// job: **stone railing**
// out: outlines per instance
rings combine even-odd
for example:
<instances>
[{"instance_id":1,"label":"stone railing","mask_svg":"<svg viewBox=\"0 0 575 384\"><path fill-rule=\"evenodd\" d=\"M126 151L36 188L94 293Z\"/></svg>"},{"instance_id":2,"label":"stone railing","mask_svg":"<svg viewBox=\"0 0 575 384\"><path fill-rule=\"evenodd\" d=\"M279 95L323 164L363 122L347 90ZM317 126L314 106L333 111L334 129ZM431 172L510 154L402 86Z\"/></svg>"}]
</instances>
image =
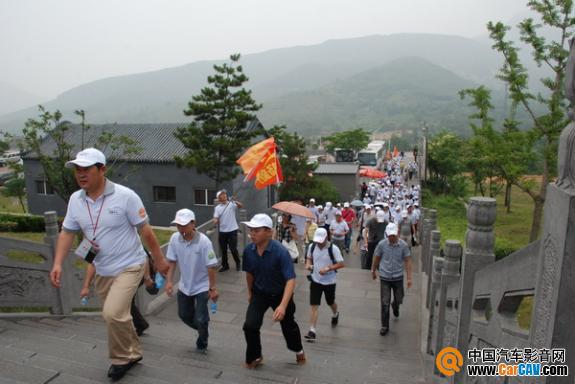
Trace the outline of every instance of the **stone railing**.
<instances>
[{"instance_id":1,"label":"stone railing","mask_svg":"<svg viewBox=\"0 0 575 384\"><path fill-rule=\"evenodd\" d=\"M62 288L58 289L51 287L49 276L53 261L58 234L58 225L55 211L44 213L46 232L44 244L4 237L0 237L0 307L9 308L20 308L24 317L27 307L36 311L46 309L52 314L59 315L67 315L75 311L94 310L101 308L101 303L91 288L87 306L81 304L80 292L84 278L84 269L75 267L76 256L72 253L64 260L62 278ZM160 311L171 299L161 291L155 296L148 295L142 286L137 293L137 302L144 313L154 313ZM206 234L212 242L220 260L220 250L218 244L218 234L210 220L196 228L200 232ZM11 252L27 253L40 257L43 261L38 264L15 261L6 256ZM247 242L247 234L246 230L241 230L238 239L238 246L241 250ZM246 210L239 210L239 220L246 220ZM161 247L165 255L167 248L167 243ZM176 271L175 281L180 279Z\"/></svg>"},{"instance_id":2,"label":"stone railing","mask_svg":"<svg viewBox=\"0 0 575 384\"><path fill-rule=\"evenodd\" d=\"M443 250L439 249L441 235L436 225L437 213L433 210L424 210L421 238L422 271L428 276L427 302L429 310L428 332L426 351L430 354L436 354L447 346L456 347L463 355L466 364L466 351L476 348L539 348L566 348L567 365L575 369L575 355L571 357L569 351L575 351L575 332L572 326L575 315L572 303L575 281L572 276L575 269L575 184L567 188L559 183L548 185L542 241L537 241L499 261L495 261L494 252L495 237L493 231L496 209L495 199L476 197L470 199L467 212L468 227L463 248L459 241L447 240ZM552 383L573 382L572 374L568 377L538 377L536 381L515 378L513 382L545 382ZM453 383L472 383L476 379L465 375L465 364L461 371L448 379ZM501 382L500 377L483 377L481 383ZM521 325L519 319L521 315L531 320ZM519 310L531 307L531 312L526 314Z\"/></svg>"},{"instance_id":3,"label":"stone railing","mask_svg":"<svg viewBox=\"0 0 575 384\"><path fill-rule=\"evenodd\" d=\"M478 382L573 383L575 364L575 307L572 302L575 292L575 174L575 117L572 109L569 113L571 123L562 131L559 141L557 182L547 185L545 200L543 233L541 239L495 263L493 225L495 221L496 207L494 199L475 197L470 200L467 211L468 227L463 248L457 241L446 241L444 252L438 251L440 238L434 210L424 209L420 236L422 247L422 271L428 276L427 303L429 310L427 353L436 354L445 346L455 347L463 354L464 366L448 380L453 383L465 383ZM533 348L539 351L556 348L565 349L565 362L570 372L569 376L535 377L471 377L466 375L467 352L474 348L501 348L509 350L515 348ZM575 105L575 44L573 39L566 69L565 91L571 105ZM529 308L530 301L531 313L523 314L531 321L521 327L519 320L520 307Z\"/></svg>"}]
</instances>

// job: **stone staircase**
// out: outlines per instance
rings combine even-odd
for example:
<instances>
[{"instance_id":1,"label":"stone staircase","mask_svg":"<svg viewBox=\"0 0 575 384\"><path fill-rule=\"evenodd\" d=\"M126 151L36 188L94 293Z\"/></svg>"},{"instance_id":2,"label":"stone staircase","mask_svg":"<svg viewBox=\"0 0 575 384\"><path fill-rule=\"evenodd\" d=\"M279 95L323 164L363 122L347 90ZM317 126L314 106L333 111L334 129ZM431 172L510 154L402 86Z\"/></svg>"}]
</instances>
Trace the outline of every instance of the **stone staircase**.
<instances>
[{"instance_id":1,"label":"stone staircase","mask_svg":"<svg viewBox=\"0 0 575 384\"><path fill-rule=\"evenodd\" d=\"M212 316L208 353L204 355L195 351L196 332L183 324L177 317L175 302L170 303L160 314L149 317L150 327L142 337L144 359L122 379L121 383L267 383L425 383L423 368L424 363L421 351L421 307L419 273L414 274L415 285L408 292L398 321L392 321L390 333L384 337L379 336L379 283L371 280L368 271L355 268L359 263L358 256L350 255L345 269L338 273L337 300L341 314L340 323L335 329L330 327L330 311L326 305L321 305L318 326L318 340L314 343L304 343L308 363L303 366L296 365L294 353L287 350L279 325L271 321L271 311L267 312L262 331L264 364L253 371L242 367L245 350L245 340L241 329L247 304L244 273L232 271L218 274L218 286L221 292L218 312ZM106 373L110 363L107 357L107 341L105 325L98 313L56 318L45 315L0 317L0 384L9 383L109 383ZM297 309L296 317L303 335L307 332L309 315L308 286L301 264L297 268L298 277L295 297Z\"/></svg>"}]
</instances>

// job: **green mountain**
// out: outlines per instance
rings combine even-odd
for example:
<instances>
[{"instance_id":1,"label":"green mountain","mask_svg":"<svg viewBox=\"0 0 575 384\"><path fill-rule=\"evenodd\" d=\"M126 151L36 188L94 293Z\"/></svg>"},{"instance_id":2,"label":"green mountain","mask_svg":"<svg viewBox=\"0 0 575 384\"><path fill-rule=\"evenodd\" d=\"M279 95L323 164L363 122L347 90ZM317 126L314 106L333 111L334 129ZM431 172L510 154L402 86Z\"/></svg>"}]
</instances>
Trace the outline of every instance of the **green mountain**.
<instances>
[{"instance_id":1,"label":"green mountain","mask_svg":"<svg viewBox=\"0 0 575 384\"><path fill-rule=\"evenodd\" d=\"M468 116L471 112L464 101L460 100L458 93L461 89L478 87L476 84L426 60L416 57L405 57L377 67L340 81L313 90L288 94L265 103L260 118L265 126L276 124L286 124L292 131L318 134L324 131L336 131L360 127L370 130L380 130L384 131L419 128L424 120L436 129L445 128L464 133L468 130Z\"/></svg>"},{"instance_id":2,"label":"green mountain","mask_svg":"<svg viewBox=\"0 0 575 384\"><path fill-rule=\"evenodd\" d=\"M420 71L422 66L432 65L444 68L445 78L449 72L462 81L497 85L493 76L499 64L497 55L487 46L472 39L455 36L420 34L397 34L327 41L319 45L284 48L243 56L241 63L250 79L246 86L253 90L254 98L265 105L262 115L267 122L290 124L288 128L306 134L305 130L327 130L348 125L352 120L354 126L369 122L369 126L380 126L405 119L399 116L421 113L419 108L410 108L435 100L437 95L452 95L453 87L445 89L427 87L426 94L418 95L405 90L416 90L413 79L422 78L421 73L410 73L409 68ZM89 123L141 123L180 122L189 120L182 113L191 97L207 84L206 77L213 72L212 65L222 61L202 61L152 72L98 80L72 89L43 105L50 110L60 109L67 118L74 119L73 110L85 109ZM0 117L0 129L19 132L27 118L37 116L37 109L34 107ZM418 57L426 61L416 67L397 68L393 80L380 72L382 67L404 57ZM294 96L310 98L311 108L293 100ZM432 116L446 117L437 111L423 119L433 125ZM327 97L325 105L313 97L314 93ZM344 85L355 91L341 94L337 91ZM388 89L371 86L385 80ZM430 76L425 81L432 81L440 87L451 85L437 82ZM409 123L422 117L414 114ZM352 87L349 82L360 82ZM365 94L373 96L366 101ZM386 99L382 105L376 101ZM377 95L380 90L386 95ZM284 107L297 108L292 111Z\"/></svg>"}]
</instances>

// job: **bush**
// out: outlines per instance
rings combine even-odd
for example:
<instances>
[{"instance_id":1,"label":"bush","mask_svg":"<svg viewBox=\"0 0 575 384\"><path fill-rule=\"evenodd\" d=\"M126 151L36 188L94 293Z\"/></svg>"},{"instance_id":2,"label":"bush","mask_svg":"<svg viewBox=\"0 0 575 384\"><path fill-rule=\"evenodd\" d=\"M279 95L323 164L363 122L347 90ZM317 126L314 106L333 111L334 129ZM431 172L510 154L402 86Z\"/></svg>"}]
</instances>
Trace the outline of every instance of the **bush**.
<instances>
[{"instance_id":1,"label":"bush","mask_svg":"<svg viewBox=\"0 0 575 384\"><path fill-rule=\"evenodd\" d=\"M0 224L0 232L15 232L18 225L16 222L10 221L1 221Z\"/></svg>"},{"instance_id":2,"label":"bush","mask_svg":"<svg viewBox=\"0 0 575 384\"><path fill-rule=\"evenodd\" d=\"M5 226L12 229L7 229L2 231L25 232L45 232L44 216L24 215L20 215L4 213L0 215L0 225Z\"/></svg>"}]
</instances>

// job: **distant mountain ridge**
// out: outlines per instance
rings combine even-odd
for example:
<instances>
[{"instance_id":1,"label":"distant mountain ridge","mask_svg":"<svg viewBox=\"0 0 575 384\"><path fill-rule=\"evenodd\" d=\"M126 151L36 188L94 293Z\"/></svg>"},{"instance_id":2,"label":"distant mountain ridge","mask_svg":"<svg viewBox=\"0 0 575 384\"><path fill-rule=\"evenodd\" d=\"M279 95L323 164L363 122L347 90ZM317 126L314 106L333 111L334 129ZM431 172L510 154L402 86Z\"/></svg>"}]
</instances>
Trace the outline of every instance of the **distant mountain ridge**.
<instances>
[{"instance_id":1,"label":"distant mountain ridge","mask_svg":"<svg viewBox=\"0 0 575 384\"><path fill-rule=\"evenodd\" d=\"M42 101L42 98L39 96L18 88L10 84L4 82L0 82L0 116L9 113L22 109L27 108Z\"/></svg>"},{"instance_id":2,"label":"distant mountain ridge","mask_svg":"<svg viewBox=\"0 0 575 384\"><path fill-rule=\"evenodd\" d=\"M458 93L461 89L477 87L476 84L424 59L417 57L404 57L366 71L346 79L312 90L293 93L277 98L266 103L260 117L265 127L275 120L282 120L293 130L318 134L323 131L335 131L359 127L384 130L398 130L419 128L423 121L430 122L434 125L461 132L467 128L469 111L465 102L459 99ZM500 97L496 92L495 97Z\"/></svg>"},{"instance_id":3,"label":"distant mountain ridge","mask_svg":"<svg viewBox=\"0 0 575 384\"><path fill-rule=\"evenodd\" d=\"M277 124L288 124L288 129L305 134L310 129L314 131L348 126L339 122L342 113L346 115L364 115L356 109L364 93L347 82L354 78L366 87L372 83L363 76L374 75L379 67L405 57L418 57L424 60L416 65L418 72L427 65L439 66L454 76L464 80L471 86L483 83L495 85L494 75L499 64L499 57L488 47L465 37L424 34L395 34L383 36L378 35L350 39L330 40L318 45L276 49L260 53L245 55L240 62L250 79L246 86L253 91L255 99L265 105L261 113L266 126ZM200 61L181 66L152 72L109 78L88 83L65 92L53 100L44 104L48 110L60 109L67 117L76 109L85 109L89 123L163 123L189 121L182 113L191 97L207 84L206 77L213 72L212 65L223 61ZM349 97L333 97L328 99L340 103L339 107L326 104L321 109L325 112L320 116L302 114L302 107L292 112L289 108L299 103L286 102L304 94L309 98L312 93L322 94L327 91L337 93L342 82L350 89L356 89ZM16 131L22 129L25 119L38 115L35 107L0 117L0 128ZM397 89L402 89L401 85L404 81L407 88L411 90L410 80L416 74L395 68ZM430 101L445 93L442 87L454 91L448 84L444 84L437 83L437 88L428 90L431 94ZM387 115L371 119L367 129L382 128L374 125L376 120L388 121ZM428 113L424 110L412 109L409 113L420 115ZM377 99L373 90L366 88L366 92ZM390 88L393 79L383 77ZM418 108L419 103L411 104L412 108ZM387 113L394 112L384 108L380 108Z\"/></svg>"}]
</instances>

